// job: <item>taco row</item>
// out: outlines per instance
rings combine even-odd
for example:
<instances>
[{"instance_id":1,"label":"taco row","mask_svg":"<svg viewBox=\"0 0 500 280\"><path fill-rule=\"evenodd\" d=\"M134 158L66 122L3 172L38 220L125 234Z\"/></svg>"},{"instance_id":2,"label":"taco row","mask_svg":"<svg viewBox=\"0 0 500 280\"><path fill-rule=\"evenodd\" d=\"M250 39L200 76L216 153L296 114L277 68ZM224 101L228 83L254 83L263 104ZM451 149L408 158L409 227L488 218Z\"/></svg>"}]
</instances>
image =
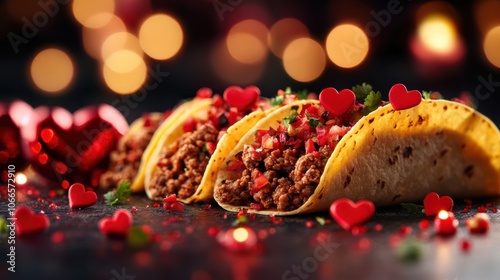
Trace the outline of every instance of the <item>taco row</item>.
<instances>
[{"instance_id":1,"label":"taco row","mask_svg":"<svg viewBox=\"0 0 500 280\"><path fill-rule=\"evenodd\" d=\"M223 96L202 94L178 106L167 118L161 113L148 114L135 121L112 155L110 168L101 178L101 186L113 186L123 180L130 180L133 192L145 192L150 199L161 200L173 194L184 203L214 200L228 212L243 209L260 214L290 215L327 210L335 199L344 197L353 200L367 199L380 206L419 201L430 191L459 198L500 195L500 132L492 121L470 107L455 101L424 99L413 107L397 110L389 103L382 102L367 112L368 106L357 95L341 91L343 95L352 95L352 102L344 97L320 98L301 99L305 95L281 91L273 100L261 99L259 90L253 86L245 89L231 87L224 92ZM240 95L237 99L234 90Z\"/></svg>"}]
</instances>

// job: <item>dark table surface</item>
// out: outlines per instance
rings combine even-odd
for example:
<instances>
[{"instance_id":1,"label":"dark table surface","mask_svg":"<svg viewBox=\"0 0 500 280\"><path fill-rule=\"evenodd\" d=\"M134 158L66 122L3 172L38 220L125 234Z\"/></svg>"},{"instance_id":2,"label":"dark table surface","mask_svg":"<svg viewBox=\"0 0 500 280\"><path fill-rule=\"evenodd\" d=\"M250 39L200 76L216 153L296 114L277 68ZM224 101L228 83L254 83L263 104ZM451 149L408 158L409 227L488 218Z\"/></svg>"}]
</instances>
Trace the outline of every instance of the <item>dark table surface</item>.
<instances>
[{"instance_id":1,"label":"dark table surface","mask_svg":"<svg viewBox=\"0 0 500 280\"><path fill-rule=\"evenodd\" d=\"M247 225L259 234L259 244L256 249L246 253L234 253L223 247L211 233L214 229L225 230L232 227L237 214L227 212L212 202L210 210L206 204L188 205L184 211L168 211L148 200L145 195L133 195L128 204L116 207L106 206L100 190L97 204L85 209L70 210L65 192L51 198L47 189L24 186L17 189L17 205L27 205L37 212L44 211L50 220L51 226L47 231L24 237L16 237L16 273L7 271L6 256L8 250L7 237L5 233L0 236L0 279L101 279L105 280L160 279L190 279L197 280L220 279L291 279L436 279L440 280L487 279L500 279L500 213L492 213L492 207L500 207L500 198L475 199L469 213L462 213L465 202L455 199L454 211L460 223L458 233L448 238L437 235L432 226L432 219L420 214L408 214L399 206L377 209L375 216L366 224L367 232L363 234L355 234L343 230L331 219L328 213L279 218L282 222L273 222L269 216L248 217ZM109 239L98 230L98 222L101 218L112 215L117 208L131 209L133 205L138 209L133 215L134 225L148 225L156 235L155 240L145 247L133 248L125 239ZM471 235L464 224L465 219L477 213L477 206L492 203L488 210L491 220L491 228L487 234ZM396 254L395 243L406 238L417 238L424 248L420 260L412 262L404 261ZM431 225L428 230L422 231L417 224L423 219L431 220ZM0 216L7 217L7 203L3 198L0 202ZM464 251L460 244L465 237L472 245L469 251ZM327 218L327 224L321 225L316 222L316 217ZM314 227L306 227L306 221L313 221ZM402 225L411 227L411 233L407 230L401 230ZM373 228L378 224L382 226L381 231Z\"/></svg>"}]
</instances>

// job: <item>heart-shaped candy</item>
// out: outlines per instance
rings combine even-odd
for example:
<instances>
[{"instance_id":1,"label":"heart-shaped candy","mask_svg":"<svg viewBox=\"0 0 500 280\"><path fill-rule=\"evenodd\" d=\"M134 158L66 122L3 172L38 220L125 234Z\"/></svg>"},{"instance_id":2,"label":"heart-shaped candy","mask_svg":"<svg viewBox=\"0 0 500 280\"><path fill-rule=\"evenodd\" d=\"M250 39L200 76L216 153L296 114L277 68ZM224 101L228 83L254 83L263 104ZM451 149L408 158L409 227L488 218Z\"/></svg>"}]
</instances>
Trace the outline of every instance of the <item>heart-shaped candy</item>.
<instances>
[{"instance_id":1,"label":"heart-shaped candy","mask_svg":"<svg viewBox=\"0 0 500 280\"><path fill-rule=\"evenodd\" d=\"M236 108L240 111L244 111L251 108L257 101L260 95L260 89L255 86L249 86L244 89L240 87L236 86L230 86L225 90L223 94L223 98L228 105Z\"/></svg>"},{"instance_id":2,"label":"heart-shaped candy","mask_svg":"<svg viewBox=\"0 0 500 280\"><path fill-rule=\"evenodd\" d=\"M35 214L30 208L23 206L19 206L16 210L14 214L16 226L16 231L17 235L21 236L30 234L45 230L50 226L50 222L47 216L43 214Z\"/></svg>"},{"instance_id":3,"label":"heart-shaped candy","mask_svg":"<svg viewBox=\"0 0 500 280\"><path fill-rule=\"evenodd\" d=\"M444 196L440 197L437 193L433 192L427 194L423 201L426 216L433 216L438 214L441 210L450 211L452 210L453 206L453 202L452 198L448 196Z\"/></svg>"},{"instance_id":4,"label":"heart-shaped candy","mask_svg":"<svg viewBox=\"0 0 500 280\"><path fill-rule=\"evenodd\" d=\"M401 110L410 108L418 105L422 101L422 96L420 92L416 90L407 91L407 88L402 84L395 84L390 90L388 95L389 101L395 110Z\"/></svg>"},{"instance_id":5,"label":"heart-shaped candy","mask_svg":"<svg viewBox=\"0 0 500 280\"><path fill-rule=\"evenodd\" d=\"M355 226L364 224L367 221L372 217L375 211L375 206L371 201L365 200L361 200L356 203L346 198L342 198L333 202L330 208L330 213L332 217L340 226L346 230L349 230Z\"/></svg>"},{"instance_id":6,"label":"heart-shaped candy","mask_svg":"<svg viewBox=\"0 0 500 280\"><path fill-rule=\"evenodd\" d=\"M128 129L128 124L120 112L110 105L102 104L98 106L90 106L79 110L72 114L60 107L49 108L45 107L40 107L34 110L35 119L32 123L34 133L28 136L31 154L30 159L33 169L48 179L58 181L64 188L68 188L71 182L80 182L94 186L98 185L98 176L106 169L110 153L116 146L119 139Z\"/></svg>"},{"instance_id":7,"label":"heart-shaped candy","mask_svg":"<svg viewBox=\"0 0 500 280\"><path fill-rule=\"evenodd\" d=\"M68 192L69 205L71 209L87 207L95 204L97 200L97 195L95 192L91 191L86 191L84 185L80 183L76 183L72 185L71 185Z\"/></svg>"},{"instance_id":8,"label":"heart-shaped candy","mask_svg":"<svg viewBox=\"0 0 500 280\"><path fill-rule=\"evenodd\" d=\"M99 222L99 230L104 234L109 236L118 237L123 237L127 235L131 226L133 219L132 215L129 210L123 209L115 211L112 218L102 218Z\"/></svg>"},{"instance_id":9,"label":"heart-shaped candy","mask_svg":"<svg viewBox=\"0 0 500 280\"><path fill-rule=\"evenodd\" d=\"M355 102L356 98L354 92L348 89L344 89L339 92L334 88L331 87L323 89L320 93L319 98L320 102L329 112L339 116L343 114L350 109L351 109Z\"/></svg>"}]
</instances>

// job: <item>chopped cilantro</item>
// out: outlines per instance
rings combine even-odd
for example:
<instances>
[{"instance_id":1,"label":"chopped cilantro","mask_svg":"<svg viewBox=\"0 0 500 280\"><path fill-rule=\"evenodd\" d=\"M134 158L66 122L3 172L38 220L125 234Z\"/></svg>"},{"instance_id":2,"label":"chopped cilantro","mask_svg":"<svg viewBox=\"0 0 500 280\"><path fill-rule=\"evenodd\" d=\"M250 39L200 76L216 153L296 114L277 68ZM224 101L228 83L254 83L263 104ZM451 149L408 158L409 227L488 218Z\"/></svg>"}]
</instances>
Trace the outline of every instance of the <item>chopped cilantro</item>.
<instances>
[{"instance_id":1,"label":"chopped cilantro","mask_svg":"<svg viewBox=\"0 0 500 280\"><path fill-rule=\"evenodd\" d=\"M132 226L130 230L128 235L127 236L127 243L132 247L137 249L142 248L149 244L151 239L151 237L149 233L143 230L143 228L139 226Z\"/></svg>"},{"instance_id":2,"label":"chopped cilantro","mask_svg":"<svg viewBox=\"0 0 500 280\"><path fill-rule=\"evenodd\" d=\"M397 247L396 252L399 258L403 261L410 262L414 262L420 260L424 252L424 248L422 243L418 240L414 238L407 238Z\"/></svg>"},{"instance_id":3,"label":"chopped cilantro","mask_svg":"<svg viewBox=\"0 0 500 280\"><path fill-rule=\"evenodd\" d=\"M355 93L356 97L359 102L363 102L365 99L373 90L372 86L366 83L362 83L361 85L356 85L352 87L352 91Z\"/></svg>"},{"instance_id":4,"label":"chopped cilantro","mask_svg":"<svg viewBox=\"0 0 500 280\"><path fill-rule=\"evenodd\" d=\"M289 116L283 118L283 124L284 124L287 129L288 127L292 122L296 121L298 106L292 106L292 110Z\"/></svg>"},{"instance_id":5,"label":"chopped cilantro","mask_svg":"<svg viewBox=\"0 0 500 280\"><path fill-rule=\"evenodd\" d=\"M130 182L125 180L118 184L116 190L107 192L104 196L107 205L114 206L125 202L127 198L129 198L131 194L130 186Z\"/></svg>"},{"instance_id":6,"label":"chopped cilantro","mask_svg":"<svg viewBox=\"0 0 500 280\"><path fill-rule=\"evenodd\" d=\"M291 87L286 87L285 90L285 95L292 94L293 93Z\"/></svg>"},{"instance_id":7,"label":"chopped cilantro","mask_svg":"<svg viewBox=\"0 0 500 280\"><path fill-rule=\"evenodd\" d=\"M246 216L244 215L240 216L231 224L234 226L242 225L243 224L247 223L248 220Z\"/></svg>"},{"instance_id":8,"label":"chopped cilantro","mask_svg":"<svg viewBox=\"0 0 500 280\"><path fill-rule=\"evenodd\" d=\"M276 97L271 99L271 105L274 106L278 106L282 104L284 100L284 95L278 95L280 96L276 96Z\"/></svg>"},{"instance_id":9,"label":"chopped cilantro","mask_svg":"<svg viewBox=\"0 0 500 280\"><path fill-rule=\"evenodd\" d=\"M366 115L375 110L381 105L382 101L382 95L378 90L377 92L371 91L366 97L364 101L364 105L366 106L362 111L363 115Z\"/></svg>"},{"instance_id":10,"label":"chopped cilantro","mask_svg":"<svg viewBox=\"0 0 500 280\"><path fill-rule=\"evenodd\" d=\"M301 100L307 99L308 93L309 92L305 89L302 90L297 92L296 94L298 99Z\"/></svg>"},{"instance_id":11,"label":"chopped cilantro","mask_svg":"<svg viewBox=\"0 0 500 280\"><path fill-rule=\"evenodd\" d=\"M319 119L317 118L310 117L309 120L309 124L311 127L315 127L319 125L321 125L321 123Z\"/></svg>"},{"instance_id":12,"label":"chopped cilantro","mask_svg":"<svg viewBox=\"0 0 500 280\"><path fill-rule=\"evenodd\" d=\"M431 91L422 91L423 99L426 100L430 100L431 98Z\"/></svg>"},{"instance_id":13,"label":"chopped cilantro","mask_svg":"<svg viewBox=\"0 0 500 280\"><path fill-rule=\"evenodd\" d=\"M411 203L401 203L400 206L404 209L406 213L413 214L425 213L424 212L424 206Z\"/></svg>"},{"instance_id":14,"label":"chopped cilantro","mask_svg":"<svg viewBox=\"0 0 500 280\"><path fill-rule=\"evenodd\" d=\"M322 226L326 224L326 222L324 218L320 217L317 217L315 218L318 224L322 225Z\"/></svg>"},{"instance_id":15,"label":"chopped cilantro","mask_svg":"<svg viewBox=\"0 0 500 280\"><path fill-rule=\"evenodd\" d=\"M4 219L5 218L0 216L0 233L7 232L8 232L8 229L6 220Z\"/></svg>"}]
</instances>

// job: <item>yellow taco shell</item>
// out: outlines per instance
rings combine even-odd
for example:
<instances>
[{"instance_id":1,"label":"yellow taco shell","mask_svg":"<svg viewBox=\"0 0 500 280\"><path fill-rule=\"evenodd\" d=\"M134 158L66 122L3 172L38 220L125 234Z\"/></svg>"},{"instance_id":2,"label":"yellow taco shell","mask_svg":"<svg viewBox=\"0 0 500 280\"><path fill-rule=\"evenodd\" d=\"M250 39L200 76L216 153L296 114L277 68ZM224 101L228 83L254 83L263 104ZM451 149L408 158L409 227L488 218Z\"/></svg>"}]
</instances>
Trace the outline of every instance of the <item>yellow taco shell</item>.
<instances>
[{"instance_id":1,"label":"yellow taco shell","mask_svg":"<svg viewBox=\"0 0 500 280\"><path fill-rule=\"evenodd\" d=\"M493 122L483 115L469 107L456 102L441 100L423 100L420 104L412 108L404 110L396 110L389 104L380 108L359 120L339 142L328 161L316 190L302 206L292 211L278 211L273 209L257 211L246 205L231 205L222 203L215 194L215 199L225 210L236 211L243 209L260 214L293 215L327 210L334 200L345 197L355 201L363 199L371 200L376 206L394 205L403 202L421 202L427 193L432 192L457 198L467 198L500 194L500 132ZM277 122L290 114L292 104L278 109L259 122L243 136L241 140L225 159L227 161L233 158L236 153L243 150L243 145L253 143L255 130L278 126ZM226 170L226 164L222 163L216 180L215 189L219 188L223 179L234 179L234 173Z\"/></svg>"}]
</instances>

